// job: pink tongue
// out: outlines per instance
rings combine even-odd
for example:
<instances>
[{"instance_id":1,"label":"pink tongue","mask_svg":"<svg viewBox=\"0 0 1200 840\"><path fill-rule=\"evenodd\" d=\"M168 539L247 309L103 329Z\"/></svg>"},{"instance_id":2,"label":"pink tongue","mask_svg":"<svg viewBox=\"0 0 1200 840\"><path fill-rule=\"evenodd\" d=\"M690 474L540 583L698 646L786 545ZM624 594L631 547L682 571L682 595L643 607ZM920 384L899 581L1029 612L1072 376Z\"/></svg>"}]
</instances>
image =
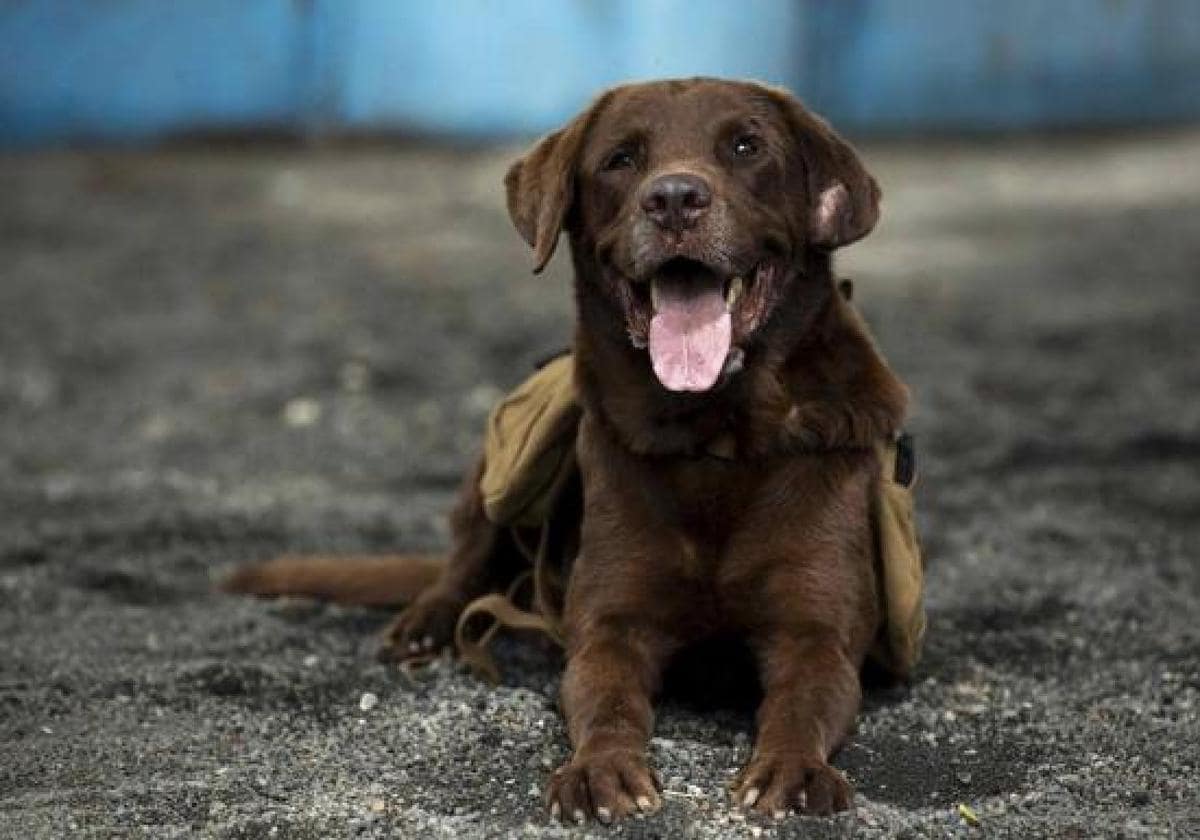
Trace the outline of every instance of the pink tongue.
<instances>
[{"instance_id":1,"label":"pink tongue","mask_svg":"<svg viewBox=\"0 0 1200 840\"><path fill-rule=\"evenodd\" d=\"M663 386L672 391L704 391L712 387L720 376L731 343L731 320L718 282L705 289L688 288L685 284L657 281L658 307L650 323L649 348L654 372Z\"/></svg>"}]
</instances>

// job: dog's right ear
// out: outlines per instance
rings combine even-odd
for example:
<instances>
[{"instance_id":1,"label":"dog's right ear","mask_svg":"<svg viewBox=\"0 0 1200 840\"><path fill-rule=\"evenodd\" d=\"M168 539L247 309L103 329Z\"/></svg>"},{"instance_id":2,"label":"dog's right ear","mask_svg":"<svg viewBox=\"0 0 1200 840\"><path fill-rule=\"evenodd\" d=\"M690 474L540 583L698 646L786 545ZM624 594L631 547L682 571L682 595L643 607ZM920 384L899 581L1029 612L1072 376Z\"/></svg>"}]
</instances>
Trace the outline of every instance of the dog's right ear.
<instances>
[{"instance_id":1,"label":"dog's right ear","mask_svg":"<svg viewBox=\"0 0 1200 840\"><path fill-rule=\"evenodd\" d=\"M510 167L505 178L508 211L515 228L534 250L534 273L540 273L554 253L560 233L566 227L575 193L575 174L587 129L607 95L598 100L564 127L544 137L526 154Z\"/></svg>"}]
</instances>

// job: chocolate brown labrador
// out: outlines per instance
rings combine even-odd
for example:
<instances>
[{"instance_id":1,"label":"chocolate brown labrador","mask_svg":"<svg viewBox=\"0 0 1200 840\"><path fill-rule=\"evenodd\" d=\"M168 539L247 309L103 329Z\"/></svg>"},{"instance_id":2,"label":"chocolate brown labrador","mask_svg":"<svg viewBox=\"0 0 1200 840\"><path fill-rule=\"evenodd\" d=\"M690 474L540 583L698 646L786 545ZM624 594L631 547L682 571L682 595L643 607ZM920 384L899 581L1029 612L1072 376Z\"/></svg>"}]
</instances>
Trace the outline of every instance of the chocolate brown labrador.
<instances>
[{"instance_id":1,"label":"chocolate brown labrador","mask_svg":"<svg viewBox=\"0 0 1200 840\"><path fill-rule=\"evenodd\" d=\"M860 701L860 668L881 624L868 508L880 470L872 445L898 432L907 391L886 366L834 284L830 253L870 233L879 215L880 190L849 145L784 90L747 82L691 79L628 85L611 90L512 165L506 178L508 208L515 226L534 251L535 272L546 266L563 231L569 236L577 305L576 380L583 412L576 448L584 493L580 554L571 567L563 615L567 658L561 701L574 753L548 782L549 810L560 818L612 820L659 807L658 784L646 756L655 699L666 666L678 652L710 637L736 635L755 654L763 693L753 754L733 785L738 804L774 817L793 810L822 815L849 808L853 791L829 761L855 721ZM262 581L233 588L310 592L380 602L421 590L388 631L389 646L400 658L448 645L464 605L498 585L503 534L483 514L477 468L468 475L452 520L454 543L448 563L418 567L341 565L341 588L318 569L314 580Z\"/></svg>"}]
</instances>

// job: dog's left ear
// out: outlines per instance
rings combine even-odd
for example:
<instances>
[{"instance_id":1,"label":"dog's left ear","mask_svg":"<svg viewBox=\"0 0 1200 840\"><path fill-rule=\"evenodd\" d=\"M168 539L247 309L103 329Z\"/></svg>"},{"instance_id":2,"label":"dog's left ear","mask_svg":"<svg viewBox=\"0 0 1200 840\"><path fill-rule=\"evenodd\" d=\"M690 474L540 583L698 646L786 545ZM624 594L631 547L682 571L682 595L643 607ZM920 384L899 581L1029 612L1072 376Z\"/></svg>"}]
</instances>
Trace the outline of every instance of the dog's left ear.
<instances>
[{"instance_id":1,"label":"dog's left ear","mask_svg":"<svg viewBox=\"0 0 1200 840\"><path fill-rule=\"evenodd\" d=\"M575 191L575 173L587 130L606 94L562 128L544 137L527 153L510 167L505 178L508 211L515 228L534 250L534 273L540 273L554 253L560 234L566 225Z\"/></svg>"},{"instance_id":2,"label":"dog's left ear","mask_svg":"<svg viewBox=\"0 0 1200 840\"><path fill-rule=\"evenodd\" d=\"M785 115L803 156L807 172L809 242L816 247L832 250L852 243L870 233L879 218L881 191L874 178L867 172L854 149L821 118L810 112L789 92L780 88L767 88L768 94Z\"/></svg>"}]
</instances>

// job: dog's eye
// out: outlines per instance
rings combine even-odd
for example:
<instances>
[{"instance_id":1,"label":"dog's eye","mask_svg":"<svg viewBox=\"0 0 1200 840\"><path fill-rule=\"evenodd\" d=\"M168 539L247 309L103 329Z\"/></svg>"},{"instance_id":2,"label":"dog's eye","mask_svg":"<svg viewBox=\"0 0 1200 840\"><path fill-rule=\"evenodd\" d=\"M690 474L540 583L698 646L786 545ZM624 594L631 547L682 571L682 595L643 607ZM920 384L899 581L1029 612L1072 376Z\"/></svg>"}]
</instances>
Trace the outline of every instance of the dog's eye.
<instances>
[{"instance_id":1,"label":"dog's eye","mask_svg":"<svg viewBox=\"0 0 1200 840\"><path fill-rule=\"evenodd\" d=\"M633 168L636 166L636 160L632 151L626 148L619 148L610 154L603 166L604 171L610 171Z\"/></svg>"},{"instance_id":2,"label":"dog's eye","mask_svg":"<svg viewBox=\"0 0 1200 840\"><path fill-rule=\"evenodd\" d=\"M735 157L744 159L753 157L757 155L761 148L761 142L758 137L750 134L739 135L734 141L731 148Z\"/></svg>"}]
</instances>

